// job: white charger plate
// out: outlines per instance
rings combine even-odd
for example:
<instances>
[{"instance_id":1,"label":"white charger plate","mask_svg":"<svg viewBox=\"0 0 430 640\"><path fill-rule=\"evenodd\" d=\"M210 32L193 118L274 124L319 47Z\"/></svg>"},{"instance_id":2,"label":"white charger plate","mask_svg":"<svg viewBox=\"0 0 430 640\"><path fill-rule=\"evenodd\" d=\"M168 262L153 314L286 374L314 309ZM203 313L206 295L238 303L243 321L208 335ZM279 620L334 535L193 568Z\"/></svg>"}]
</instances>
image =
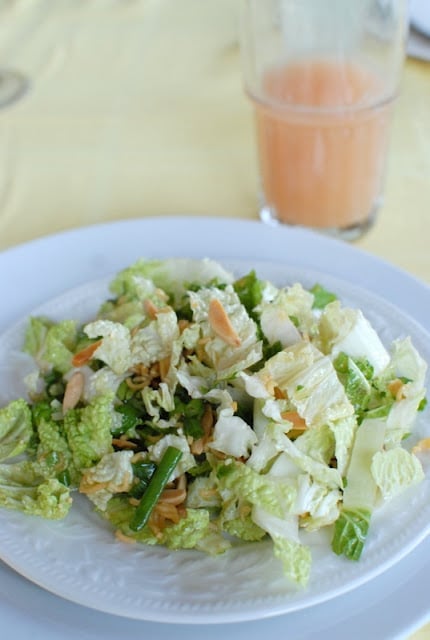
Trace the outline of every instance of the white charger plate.
<instances>
[{"instance_id":1,"label":"white charger plate","mask_svg":"<svg viewBox=\"0 0 430 640\"><path fill-rule=\"evenodd\" d=\"M298 229L262 227L261 223L192 218L163 218L118 223L79 230L37 241L0 254L0 266L4 273L13 274L8 283L2 282L2 293L12 300L18 289L22 294L8 310L10 317L5 320L9 324L29 311L41 301L73 285L88 279L93 275L112 273L142 255L149 256L190 255L196 257L208 255L220 259L231 257L246 258L248 263L253 261L252 255L261 260L274 259L277 263L286 261L300 267L305 277L309 269L316 269L320 272L337 273L341 264L347 280L357 284L371 285L375 292L398 300L399 286L400 284L401 298L409 312L419 320L425 319L429 301L429 291L426 286L407 275L347 245ZM295 620L300 623L297 628L306 629L308 634L294 637L311 637L317 626L313 627L312 619L316 625L321 626L321 615L317 612L329 612L332 605L344 599L342 619L348 616L347 595L339 596L334 601L316 606L311 604L327 597L319 595L315 598L315 593L305 604L301 595L301 603L285 607L286 600L291 601L291 594L276 594L276 585L259 582L259 588L263 595L257 600L258 611L251 612L248 605L239 604L239 610L221 611L217 615L216 608L223 599L220 595L217 603L210 614L198 605L195 614L188 605L175 605L171 609L171 603L154 613L153 603L144 602L145 611L143 615L134 613L134 617L185 622L196 622L211 621L224 622L234 619L248 619L254 617L263 617L306 606L311 606L302 616L300 610L281 617L293 625ZM376 558L377 566L376 570L370 567L364 568L366 580L383 570L413 547L424 534L424 529L419 525L420 533L415 532L407 541L400 542L400 548L388 550L388 556ZM44 586L58 592L59 586L55 575L64 560L55 554L54 562L39 561L39 576L28 576L39 582ZM397 619L397 629L418 623L428 612L425 606L419 610L411 611L411 598L407 597L407 602L402 601L403 621L402 626ZM97 635L97 628L104 627L101 637L113 637L107 632L115 627L110 617L103 625L101 614L87 610L84 616L96 616L93 620L93 630ZM97 536L109 533L109 544L118 550L118 544L113 541L109 532L103 530L98 520L93 521L91 513L84 514L88 527L93 531L96 526ZM407 315L400 314L401 323L406 322L404 329L416 328L420 336L422 331ZM356 586L363 581L363 574L358 574L351 580L347 575L348 589ZM61 595L76 599L72 585L60 587ZM332 582L328 587L329 597L341 593L345 588L333 586ZM91 606L95 605L83 590L83 595L78 597L78 601ZM66 619L68 607L76 606L56 599L56 607L60 601ZM15 619L15 626L24 625L27 621L24 615ZM414 571L412 560L406 565L406 558L402 562L404 570L407 566L410 571ZM163 560L164 565L170 566L172 554L168 553ZM385 586L385 593L393 593L393 582ZM331 637L335 637L336 625L331 618ZM385 574L367 584L369 591L375 582L383 579ZM355 595L362 589L357 589L350 594L350 604L355 600ZM6 578L16 581L17 577L6 570ZM104 568L95 579L96 584L104 577ZM124 586L132 591L133 584L124 579ZM239 572L241 565L241 560L235 560L235 567ZM190 581L196 580L193 571L187 575ZM77 263L75 247L79 245L79 260ZM131 625L139 623L128 620L121 625ZM85 576L91 582L91 572L84 572ZM164 627L156 625L157 630L162 634ZM50 576L51 584L47 584L45 574ZM110 591L104 586L99 586L102 592ZM356 613L352 607L349 612L353 618ZM69 623L73 622L72 627L76 627L76 622L69 617ZM415 301L415 305L408 305L409 298ZM246 623L233 628L245 629ZM365 617L368 625L370 615L367 611ZM191 637L189 627L185 626L187 630L187 638ZM31 564L22 572L32 571ZM61 575L60 567L60 583L67 582ZM25 591L30 588L27 582L24 587L20 585ZM371 608L375 603L375 597L371 603L367 604ZM124 603L120 602L120 606L124 615ZM145 630L150 623L141 623ZM386 309L385 302L376 301ZM394 621L396 617L392 612L390 620ZM35 271L34 264L39 264L39 270ZM47 546L42 545L43 556ZM48 599L54 597L47 594L43 594ZM44 637L47 638L47 629L44 629ZM396 571L399 565L389 570ZM71 587L72 593L65 593ZM265 623L276 624L274 620ZM95 608L103 608L98 603ZM114 610L109 605L105 609ZM419 298L423 304L416 303ZM188 559L184 564L190 566ZM383 555L387 553L385 545ZM37 590L37 599L41 597ZM388 637L395 637L392 632ZM273 268L273 264L265 267ZM221 568L229 570L229 566ZM403 583L397 579L398 585ZM413 588L409 584L409 592ZM383 633L377 637L385 637ZM350 289L347 295L351 295ZM22 571L22 567L16 567ZM364 627L360 626L362 632Z\"/></svg>"}]
</instances>

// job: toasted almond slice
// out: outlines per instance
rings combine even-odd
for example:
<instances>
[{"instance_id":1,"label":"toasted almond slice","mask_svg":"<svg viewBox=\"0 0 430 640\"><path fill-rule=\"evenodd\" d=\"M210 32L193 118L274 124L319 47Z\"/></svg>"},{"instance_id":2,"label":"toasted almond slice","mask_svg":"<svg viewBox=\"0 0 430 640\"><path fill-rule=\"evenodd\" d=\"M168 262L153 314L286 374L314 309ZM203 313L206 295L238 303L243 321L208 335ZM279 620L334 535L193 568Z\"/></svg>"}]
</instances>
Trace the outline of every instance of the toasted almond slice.
<instances>
[{"instance_id":1,"label":"toasted almond slice","mask_svg":"<svg viewBox=\"0 0 430 640\"><path fill-rule=\"evenodd\" d=\"M203 415L201 419L201 425L203 429L205 436L209 436L212 430L214 423L214 418L212 410L210 404L206 404L205 409Z\"/></svg>"},{"instance_id":2,"label":"toasted almond slice","mask_svg":"<svg viewBox=\"0 0 430 640\"><path fill-rule=\"evenodd\" d=\"M81 397L84 387L85 378L81 371L76 371L71 377L68 382L65 389L62 406L64 413L70 409L73 409L78 403Z\"/></svg>"},{"instance_id":3,"label":"toasted almond slice","mask_svg":"<svg viewBox=\"0 0 430 640\"><path fill-rule=\"evenodd\" d=\"M213 298L210 302L208 316L209 322L214 332L224 341L231 346L238 347L241 343L241 339L233 327L226 311L219 299Z\"/></svg>"},{"instance_id":4,"label":"toasted almond slice","mask_svg":"<svg viewBox=\"0 0 430 640\"><path fill-rule=\"evenodd\" d=\"M193 455L197 455L197 456L202 454L204 450L204 442L203 438L199 438L199 439L192 441L190 445L190 450Z\"/></svg>"},{"instance_id":5,"label":"toasted almond slice","mask_svg":"<svg viewBox=\"0 0 430 640\"><path fill-rule=\"evenodd\" d=\"M170 356L167 356L159 361L159 371L161 380L164 381L166 378L170 368L171 360Z\"/></svg>"},{"instance_id":6,"label":"toasted almond slice","mask_svg":"<svg viewBox=\"0 0 430 640\"><path fill-rule=\"evenodd\" d=\"M280 387L275 386L273 391L274 393L275 399L284 399L287 397L285 392L279 388Z\"/></svg>"},{"instance_id":7,"label":"toasted almond slice","mask_svg":"<svg viewBox=\"0 0 430 640\"><path fill-rule=\"evenodd\" d=\"M430 450L430 437L426 437L428 438L421 439L412 449L412 453L416 454L427 450Z\"/></svg>"},{"instance_id":8,"label":"toasted almond slice","mask_svg":"<svg viewBox=\"0 0 430 640\"><path fill-rule=\"evenodd\" d=\"M388 384L388 389L394 398L398 401L402 400L404 396L403 395L404 383L401 379L397 378L393 380Z\"/></svg>"},{"instance_id":9,"label":"toasted almond slice","mask_svg":"<svg viewBox=\"0 0 430 640\"><path fill-rule=\"evenodd\" d=\"M306 430L307 426L305 420L299 415L297 411L284 411L281 415L284 420L290 421L293 425L294 429L302 431Z\"/></svg>"},{"instance_id":10,"label":"toasted almond slice","mask_svg":"<svg viewBox=\"0 0 430 640\"><path fill-rule=\"evenodd\" d=\"M138 445L135 443L130 441L125 438L119 437L121 438L112 438L112 445L113 445L119 448L126 449L136 449Z\"/></svg>"},{"instance_id":11,"label":"toasted almond slice","mask_svg":"<svg viewBox=\"0 0 430 640\"><path fill-rule=\"evenodd\" d=\"M79 367L85 364L91 359L95 352L101 344L102 340L101 339L89 345L74 355L72 359L72 365L75 367Z\"/></svg>"},{"instance_id":12,"label":"toasted almond slice","mask_svg":"<svg viewBox=\"0 0 430 640\"><path fill-rule=\"evenodd\" d=\"M155 305L150 299L146 299L144 302L144 309L146 313L152 320L156 319L159 310Z\"/></svg>"}]
</instances>

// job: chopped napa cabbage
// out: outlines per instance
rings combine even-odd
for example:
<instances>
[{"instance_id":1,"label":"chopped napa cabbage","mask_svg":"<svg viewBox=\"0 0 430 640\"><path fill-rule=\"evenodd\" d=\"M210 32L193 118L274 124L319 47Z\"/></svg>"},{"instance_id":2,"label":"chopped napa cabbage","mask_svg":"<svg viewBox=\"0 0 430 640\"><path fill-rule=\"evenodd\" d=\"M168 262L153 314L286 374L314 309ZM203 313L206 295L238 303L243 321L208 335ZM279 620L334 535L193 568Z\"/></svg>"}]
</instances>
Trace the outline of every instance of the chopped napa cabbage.
<instances>
[{"instance_id":1,"label":"chopped napa cabbage","mask_svg":"<svg viewBox=\"0 0 430 640\"><path fill-rule=\"evenodd\" d=\"M291 484L282 480L258 473L245 464L228 459L225 463L218 464L216 471L218 482L218 490L224 502L236 499L247 500L250 504L261 506L271 513L282 517L287 510L292 508L296 497L296 490Z\"/></svg>"},{"instance_id":2,"label":"chopped napa cabbage","mask_svg":"<svg viewBox=\"0 0 430 640\"><path fill-rule=\"evenodd\" d=\"M254 466L259 469L263 469L267 464L271 462L276 455L282 452L295 465L297 472L302 471L310 474L316 481L320 482L329 488L334 489L342 486L342 479L338 469L331 467L315 458L302 451L284 432L285 426L277 423L269 423L266 429L265 435L256 446L248 462L248 466Z\"/></svg>"},{"instance_id":3,"label":"chopped napa cabbage","mask_svg":"<svg viewBox=\"0 0 430 640\"><path fill-rule=\"evenodd\" d=\"M46 478L55 478L67 477L68 486L77 486L79 479L79 474L73 461L72 453L62 426L61 422L43 415L36 420L38 441L36 453L37 467L38 471Z\"/></svg>"},{"instance_id":4,"label":"chopped napa cabbage","mask_svg":"<svg viewBox=\"0 0 430 640\"><path fill-rule=\"evenodd\" d=\"M339 489L329 489L324 485L315 481L307 474L300 474L297 478L297 497L294 511L301 517L300 521L300 525L310 531L317 530L324 526L330 525L336 521L339 515L339 507L341 503L342 496Z\"/></svg>"},{"instance_id":5,"label":"chopped napa cabbage","mask_svg":"<svg viewBox=\"0 0 430 640\"><path fill-rule=\"evenodd\" d=\"M197 477L188 486L186 502L186 506L190 508L199 508L212 509L221 507L221 498L218 492L216 476L215 478L213 471L209 476Z\"/></svg>"},{"instance_id":6,"label":"chopped napa cabbage","mask_svg":"<svg viewBox=\"0 0 430 640\"><path fill-rule=\"evenodd\" d=\"M352 509L342 508L340 515L335 524L332 545L333 551L338 555L344 555L349 559L357 561L361 556L367 536L369 530L371 513L365 509Z\"/></svg>"},{"instance_id":7,"label":"chopped napa cabbage","mask_svg":"<svg viewBox=\"0 0 430 640\"><path fill-rule=\"evenodd\" d=\"M108 320L97 320L88 324L84 327L85 334L91 339L98 338L102 338L102 342L94 352L94 357L100 360L109 366L115 374L120 375L124 374L132 365L131 350L131 341L129 329L122 324Z\"/></svg>"},{"instance_id":8,"label":"chopped napa cabbage","mask_svg":"<svg viewBox=\"0 0 430 640\"><path fill-rule=\"evenodd\" d=\"M387 418L386 445L391 446L398 445L404 437L412 432L416 419L418 409L426 394L425 383L427 364L420 356L409 338L396 340L393 344L390 364L384 377L388 379L390 376L399 378L405 381L401 390L401 397L393 403Z\"/></svg>"},{"instance_id":9,"label":"chopped napa cabbage","mask_svg":"<svg viewBox=\"0 0 430 640\"><path fill-rule=\"evenodd\" d=\"M311 429L306 429L303 434L296 438L295 445L300 451L315 460L328 465L334 456L335 454L335 439L333 431L326 425L321 425Z\"/></svg>"},{"instance_id":10,"label":"chopped napa cabbage","mask_svg":"<svg viewBox=\"0 0 430 640\"><path fill-rule=\"evenodd\" d=\"M187 509L186 517L180 519L179 522L163 529L161 536L163 544L172 549L190 549L195 548L198 544L202 544L202 541L210 530L210 520L209 511L202 509Z\"/></svg>"},{"instance_id":11,"label":"chopped napa cabbage","mask_svg":"<svg viewBox=\"0 0 430 640\"><path fill-rule=\"evenodd\" d=\"M149 459L157 463L162 459L164 453L169 446L174 447L182 452L182 455L169 480L172 481L187 471L195 466L195 459L191 452L187 439L184 435L167 434L154 444L149 446L148 449Z\"/></svg>"},{"instance_id":12,"label":"chopped napa cabbage","mask_svg":"<svg viewBox=\"0 0 430 640\"><path fill-rule=\"evenodd\" d=\"M27 328L25 336L24 349L26 352L33 356L39 367L42 372L46 372L53 368L62 373L66 373L71 367L71 363L77 340L77 325L75 321L69 320L54 323L44 318L36 317L32 317Z\"/></svg>"},{"instance_id":13,"label":"chopped napa cabbage","mask_svg":"<svg viewBox=\"0 0 430 640\"><path fill-rule=\"evenodd\" d=\"M313 298L312 294L305 290L300 284L297 283L288 288L280 290L274 299L269 302L263 303L259 306L260 322L262 331L270 343L273 344L279 341L283 348L302 340L301 332L308 334L315 332L316 321L312 310Z\"/></svg>"},{"instance_id":14,"label":"chopped napa cabbage","mask_svg":"<svg viewBox=\"0 0 430 640\"><path fill-rule=\"evenodd\" d=\"M254 521L271 536L274 546L274 555L281 561L283 568L285 574L297 585L306 586L308 582L310 574L312 557L309 548L300 543L298 532L298 524L297 517L293 516L281 518L267 511L263 507L255 506L252 515Z\"/></svg>"},{"instance_id":15,"label":"chopped napa cabbage","mask_svg":"<svg viewBox=\"0 0 430 640\"><path fill-rule=\"evenodd\" d=\"M250 367L262 359L262 344L257 335L257 325L248 314L238 297L232 286L227 285L225 289L218 289L214 287L201 289L195 292L189 291L190 302L194 321L200 324L206 363L214 368L219 379L229 378L241 371ZM219 300L223 307L235 332L240 340L240 344L233 348L221 337L215 332L209 321L209 312L210 304L213 299Z\"/></svg>"},{"instance_id":16,"label":"chopped napa cabbage","mask_svg":"<svg viewBox=\"0 0 430 640\"><path fill-rule=\"evenodd\" d=\"M148 386L143 389L141 394L144 405L147 412L151 417L159 418L161 409L167 412L172 412L175 408L174 396L166 383L160 383L159 388L155 389Z\"/></svg>"},{"instance_id":17,"label":"chopped napa cabbage","mask_svg":"<svg viewBox=\"0 0 430 640\"><path fill-rule=\"evenodd\" d=\"M252 514L252 504L246 499L236 496L228 501L223 502L221 512L218 518L219 526L229 535L244 541L255 541L260 540L266 536L266 531L257 525L253 519Z\"/></svg>"},{"instance_id":18,"label":"chopped napa cabbage","mask_svg":"<svg viewBox=\"0 0 430 640\"><path fill-rule=\"evenodd\" d=\"M320 320L319 331L322 351L334 359L342 352L353 358L361 358L369 361L377 376L388 365L390 357L376 332L361 310L343 307L338 300L328 304L323 311Z\"/></svg>"},{"instance_id":19,"label":"chopped napa cabbage","mask_svg":"<svg viewBox=\"0 0 430 640\"><path fill-rule=\"evenodd\" d=\"M6 407L0 409L0 461L19 455L25 451L33 434L32 422L30 409L26 401L22 399L11 401Z\"/></svg>"},{"instance_id":20,"label":"chopped napa cabbage","mask_svg":"<svg viewBox=\"0 0 430 640\"><path fill-rule=\"evenodd\" d=\"M375 506L377 487L371 471L372 460L377 453L381 451L384 443L386 425L384 419L367 419L362 422L357 431L346 479L346 486L344 491L343 502L346 508L355 509L365 509L371 512Z\"/></svg>"},{"instance_id":21,"label":"chopped napa cabbage","mask_svg":"<svg viewBox=\"0 0 430 640\"><path fill-rule=\"evenodd\" d=\"M97 396L103 395L111 393L116 393L121 383L124 379L124 376L120 376L115 373L108 366L104 366L94 372L88 367L82 367L81 370L85 377L85 384L83 394L83 398L86 403L90 402Z\"/></svg>"},{"instance_id":22,"label":"chopped napa cabbage","mask_svg":"<svg viewBox=\"0 0 430 640\"><path fill-rule=\"evenodd\" d=\"M421 463L415 455L399 447L395 449L391 449L387 451L379 451L373 457L371 464L371 472L375 482L379 489L384 500L389 500L401 493L408 488L421 482L425 476Z\"/></svg>"},{"instance_id":23,"label":"chopped napa cabbage","mask_svg":"<svg viewBox=\"0 0 430 640\"><path fill-rule=\"evenodd\" d=\"M135 333L131 339L130 343L131 357L131 365L140 363L146 366L150 366L152 364L170 356L172 352L173 343L179 338L179 332L176 313L170 309L158 314L155 319Z\"/></svg>"},{"instance_id":24,"label":"chopped napa cabbage","mask_svg":"<svg viewBox=\"0 0 430 640\"><path fill-rule=\"evenodd\" d=\"M110 288L118 296L139 297L139 283L142 278L153 282L156 287L166 291L178 304L190 285L207 285L213 282L225 284L233 282L233 276L215 261L208 259L199 260L184 258L172 258L162 260L140 259L136 263L120 272L112 282Z\"/></svg>"},{"instance_id":25,"label":"chopped napa cabbage","mask_svg":"<svg viewBox=\"0 0 430 640\"><path fill-rule=\"evenodd\" d=\"M66 517L72 502L69 489L55 478L47 479L40 475L35 465L28 461L0 464L0 506L49 519L60 519Z\"/></svg>"},{"instance_id":26,"label":"chopped napa cabbage","mask_svg":"<svg viewBox=\"0 0 430 640\"><path fill-rule=\"evenodd\" d=\"M310 576L312 559L310 549L302 544L298 542L274 535L272 538L274 545L274 556L280 560L282 564L285 573L294 583L304 587L308 584Z\"/></svg>"},{"instance_id":27,"label":"chopped napa cabbage","mask_svg":"<svg viewBox=\"0 0 430 640\"><path fill-rule=\"evenodd\" d=\"M289 400L306 423L309 428L328 425L335 435L335 453L338 471L343 474L347 466L356 426L354 410L338 377L329 357L323 355L312 343L304 341L289 347L271 357L257 373L244 379L248 394L261 393L261 387L265 389L267 396L274 395L276 388L285 392Z\"/></svg>"},{"instance_id":28,"label":"chopped napa cabbage","mask_svg":"<svg viewBox=\"0 0 430 640\"><path fill-rule=\"evenodd\" d=\"M95 398L91 403L82 408L69 410L64 417L64 429L72 455L73 462L78 470L89 468L99 461L105 454L112 452L112 428L115 423L113 400L113 394L107 394Z\"/></svg>"},{"instance_id":29,"label":"chopped napa cabbage","mask_svg":"<svg viewBox=\"0 0 430 640\"><path fill-rule=\"evenodd\" d=\"M264 305L261 311L260 320L261 328L269 343L272 344L279 342L283 348L299 341L302 339L301 335L295 324L291 319L288 310L279 298L269 304Z\"/></svg>"},{"instance_id":30,"label":"chopped napa cabbage","mask_svg":"<svg viewBox=\"0 0 430 640\"><path fill-rule=\"evenodd\" d=\"M212 441L210 443L210 448L237 458L247 458L253 446L257 441L257 436L250 426L241 417L233 415L233 411L227 408L220 411L218 418L215 424Z\"/></svg>"},{"instance_id":31,"label":"chopped napa cabbage","mask_svg":"<svg viewBox=\"0 0 430 640\"><path fill-rule=\"evenodd\" d=\"M123 450L105 454L95 466L84 470L82 475L79 489L81 493L85 493L90 500L101 510L104 511L111 497L116 493L126 492L130 490L133 478L133 471L131 460L134 454L132 451Z\"/></svg>"},{"instance_id":32,"label":"chopped napa cabbage","mask_svg":"<svg viewBox=\"0 0 430 640\"><path fill-rule=\"evenodd\" d=\"M385 421L380 419L367 419L362 422L357 431L347 475L342 505L339 516L336 521L332 543L333 550L339 555L343 555L354 560L358 560L362 553L369 528L371 515L376 503L377 486L371 472L371 466L373 458L382 449L385 432Z\"/></svg>"},{"instance_id":33,"label":"chopped napa cabbage","mask_svg":"<svg viewBox=\"0 0 430 640\"><path fill-rule=\"evenodd\" d=\"M363 367L355 360L342 352L337 357L333 363L346 392L347 396L354 408L359 419L368 407L372 394L372 388L371 383L366 375L366 371L363 371ZM368 368L373 374L373 368L369 364Z\"/></svg>"}]
</instances>

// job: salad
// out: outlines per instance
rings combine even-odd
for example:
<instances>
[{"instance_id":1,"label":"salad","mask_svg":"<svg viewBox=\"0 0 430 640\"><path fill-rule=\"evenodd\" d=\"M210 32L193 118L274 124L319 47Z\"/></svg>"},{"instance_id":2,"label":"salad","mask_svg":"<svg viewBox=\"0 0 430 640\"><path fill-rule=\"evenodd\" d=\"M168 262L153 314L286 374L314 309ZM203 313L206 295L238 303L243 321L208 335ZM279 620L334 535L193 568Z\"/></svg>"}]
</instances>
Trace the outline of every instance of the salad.
<instances>
[{"instance_id":1,"label":"salad","mask_svg":"<svg viewBox=\"0 0 430 640\"><path fill-rule=\"evenodd\" d=\"M285 575L299 587L307 585L313 560L301 533L325 529L330 533L332 552L356 561L362 554L375 509L425 478L419 452L430 447L427 438L411 448L408 444L419 411L424 410L426 365L408 337L395 340L388 350L361 310L348 307L318 283L308 290L298 282L281 288L252 272L237 278L215 261L175 258L164 260L141 260L120 272L110 284L111 297L101 305L95 317L82 325L70 318L57 322L44 317L29 318L23 348L32 363L32 371L25 376L27 395L0 409L0 506L43 518L65 519L77 493L85 495L100 516L109 522L119 541L194 550L216 555L237 544L254 543L270 538Z\"/></svg>"}]
</instances>

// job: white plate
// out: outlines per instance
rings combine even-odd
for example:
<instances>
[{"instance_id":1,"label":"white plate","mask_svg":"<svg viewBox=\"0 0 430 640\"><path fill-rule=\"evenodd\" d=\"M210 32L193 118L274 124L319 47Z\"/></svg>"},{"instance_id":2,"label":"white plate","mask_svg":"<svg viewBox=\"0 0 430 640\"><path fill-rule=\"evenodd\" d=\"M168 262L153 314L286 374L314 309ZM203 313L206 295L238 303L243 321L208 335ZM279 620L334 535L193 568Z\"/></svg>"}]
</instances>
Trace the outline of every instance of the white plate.
<instances>
[{"instance_id":1,"label":"white plate","mask_svg":"<svg viewBox=\"0 0 430 640\"><path fill-rule=\"evenodd\" d=\"M421 323L426 324L430 295L428 287L394 268L352 247L303 230L265 227L261 223L191 218L164 218L125 222L89 228L43 239L0 254L0 269L9 275L0 285L3 300L10 301L1 328L15 321L45 299L94 276L110 274L142 255L149 256L190 255L196 257L208 255L219 259L236 257L248 259L271 260L293 264L305 275L308 268L334 274L342 270L344 280L365 286L393 301L398 301ZM364 637L354 633L378 632L378 638L395 638L396 634L411 629L428 615L428 604L419 596L428 576L424 552L429 547L426 539L417 549L392 568L366 585L326 603L270 620L234 625L238 637L257 637L253 632L274 633L287 623L295 638L311 638L321 628L329 629L330 638L341 637L349 618L359 623L348 627L348 637ZM38 630L45 639L61 627L65 633L60 637L74 637L86 619L88 638L115 638L115 632L140 629L158 637L167 637L166 626L117 619L86 609L82 609L37 589L3 567L1 574L0 611L12 635L31 627L34 638ZM153 604L160 594L153 594L153 601L143 601L144 614L132 612L134 616L163 620L200 621L224 621L272 615L295 607L284 604L299 596L275 593L280 581L260 582L259 589L263 596L253 603L259 611L250 612L250 603L226 603L223 595L219 593L217 605L205 612L205 589L195 611L184 600L184 591L179 593L180 606L171 602L155 611ZM33 560L30 554L26 572L32 572L38 563L38 575L30 577L76 601L73 571L70 578L62 574L65 559L56 554L50 555L46 562ZM376 569L367 565L351 580L349 562L345 568L348 589L385 568L417 542L424 533L422 523L418 523L418 529L411 532L409 541L391 542L389 547L375 551ZM116 584L100 585L107 573L101 557L99 575L92 573L93 559L84 556L81 563L87 582L79 601L94 607L93 581L104 598ZM85 535L98 536L117 554L118 546L90 512L76 513L78 530L85 518ZM131 606L125 595L128 589L133 606L133 586L138 578L122 575L124 582L123 600L112 608L109 603L104 608L112 610ZM324 585L319 584L319 595L307 594L314 602L321 597L321 586L330 597L344 589L326 577ZM400 314L396 320L404 329L417 331L418 340L425 342L425 333L410 319ZM188 585L196 582L196 576L187 572L195 561L186 559L185 570L189 583L180 586L188 592ZM176 637L197 637L187 624L175 630ZM381 311L384 317L388 306L360 292ZM172 553L167 553L162 559L163 568L171 569ZM65 534L66 546L76 548L76 543ZM22 518L17 514L13 526L22 527ZM19 565L26 552L16 551ZM241 569L240 557L234 561L235 569ZM50 548L41 540L43 555ZM217 578L224 589L225 575ZM53 532L49 525L47 531L52 540ZM52 616L53 605L58 614ZM373 549L379 548L376 538ZM126 548L125 553L137 553ZM70 625L70 635L64 631ZM207 627L204 635L211 636Z\"/></svg>"},{"instance_id":2,"label":"white plate","mask_svg":"<svg viewBox=\"0 0 430 640\"><path fill-rule=\"evenodd\" d=\"M429 0L410 0L410 21L412 26L418 31L424 35L430 38L430 5Z\"/></svg>"}]
</instances>

